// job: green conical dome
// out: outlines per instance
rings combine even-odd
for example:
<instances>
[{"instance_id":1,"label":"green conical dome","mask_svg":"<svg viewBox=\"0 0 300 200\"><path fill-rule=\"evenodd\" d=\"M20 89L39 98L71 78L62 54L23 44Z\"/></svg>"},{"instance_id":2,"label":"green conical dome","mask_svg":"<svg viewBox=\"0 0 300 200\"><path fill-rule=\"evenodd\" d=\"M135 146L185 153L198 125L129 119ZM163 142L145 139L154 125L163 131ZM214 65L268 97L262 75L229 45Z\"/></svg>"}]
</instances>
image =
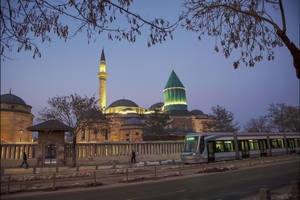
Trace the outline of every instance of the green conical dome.
<instances>
[{"instance_id":1,"label":"green conical dome","mask_svg":"<svg viewBox=\"0 0 300 200\"><path fill-rule=\"evenodd\" d=\"M173 69L172 71L166 85L164 89L164 105L163 109L164 111L175 110L187 110L186 98L185 89L182 83L179 79Z\"/></svg>"},{"instance_id":2,"label":"green conical dome","mask_svg":"<svg viewBox=\"0 0 300 200\"><path fill-rule=\"evenodd\" d=\"M184 88L184 86L183 85L174 71L173 69L172 71L166 85L164 89L175 87L180 87Z\"/></svg>"}]
</instances>

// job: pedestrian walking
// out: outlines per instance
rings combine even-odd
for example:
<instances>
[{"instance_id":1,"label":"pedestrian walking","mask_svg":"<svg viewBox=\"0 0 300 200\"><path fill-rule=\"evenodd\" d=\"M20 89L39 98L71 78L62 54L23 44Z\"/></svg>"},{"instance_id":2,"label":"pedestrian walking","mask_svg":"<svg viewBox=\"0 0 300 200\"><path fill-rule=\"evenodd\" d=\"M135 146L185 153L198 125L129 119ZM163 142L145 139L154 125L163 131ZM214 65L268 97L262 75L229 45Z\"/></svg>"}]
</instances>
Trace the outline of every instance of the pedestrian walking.
<instances>
[{"instance_id":1,"label":"pedestrian walking","mask_svg":"<svg viewBox=\"0 0 300 200\"><path fill-rule=\"evenodd\" d=\"M23 152L23 161L21 165L20 164L20 168L21 166L22 168L25 163L27 169L29 166L27 162L27 157L25 152Z\"/></svg>"},{"instance_id":2,"label":"pedestrian walking","mask_svg":"<svg viewBox=\"0 0 300 200\"><path fill-rule=\"evenodd\" d=\"M134 150L132 150L131 159L131 163L136 163L136 154Z\"/></svg>"}]
</instances>

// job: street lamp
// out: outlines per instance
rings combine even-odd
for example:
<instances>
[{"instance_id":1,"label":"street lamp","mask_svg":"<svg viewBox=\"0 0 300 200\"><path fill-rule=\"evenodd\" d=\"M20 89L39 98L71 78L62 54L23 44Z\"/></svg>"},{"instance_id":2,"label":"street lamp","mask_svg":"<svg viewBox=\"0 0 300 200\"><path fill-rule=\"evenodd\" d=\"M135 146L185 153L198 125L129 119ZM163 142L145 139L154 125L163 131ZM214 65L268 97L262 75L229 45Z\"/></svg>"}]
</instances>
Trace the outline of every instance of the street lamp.
<instances>
[{"instance_id":1,"label":"street lamp","mask_svg":"<svg viewBox=\"0 0 300 200\"><path fill-rule=\"evenodd\" d=\"M22 128L19 132L20 136L20 141L21 143L21 139L23 132Z\"/></svg>"}]
</instances>

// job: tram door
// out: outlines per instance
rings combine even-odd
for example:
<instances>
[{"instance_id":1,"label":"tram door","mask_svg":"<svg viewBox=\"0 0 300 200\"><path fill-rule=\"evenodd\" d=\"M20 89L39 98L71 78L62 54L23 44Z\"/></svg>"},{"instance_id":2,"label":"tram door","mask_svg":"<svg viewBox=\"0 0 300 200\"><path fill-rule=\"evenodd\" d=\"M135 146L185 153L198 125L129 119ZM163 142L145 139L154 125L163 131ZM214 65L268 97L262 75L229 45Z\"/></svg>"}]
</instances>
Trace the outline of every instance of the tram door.
<instances>
[{"instance_id":1,"label":"tram door","mask_svg":"<svg viewBox=\"0 0 300 200\"><path fill-rule=\"evenodd\" d=\"M267 144L266 140L258 140L259 144L259 147L261 156L267 156Z\"/></svg>"},{"instance_id":2,"label":"tram door","mask_svg":"<svg viewBox=\"0 0 300 200\"><path fill-rule=\"evenodd\" d=\"M208 162L213 162L215 159L214 155L215 151L215 142L211 141L207 143L208 158Z\"/></svg>"},{"instance_id":3,"label":"tram door","mask_svg":"<svg viewBox=\"0 0 300 200\"><path fill-rule=\"evenodd\" d=\"M243 141L240 141L240 147L242 148L240 148L242 152L242 158L248 158L249 156L249 152L250 148L249 145L249 141L245 140L241 140Z\"/></svg>"},{"instance_id":4,"label":"tram door","mask_svg":"<svg viewBox=\"0 0 300 200\"><path fill-rule=\"evenodd\" d=\"M289 147L290 153L295 153L295 140L293 139L287 139L288 149Z\"/></svg>"}]
</instances>

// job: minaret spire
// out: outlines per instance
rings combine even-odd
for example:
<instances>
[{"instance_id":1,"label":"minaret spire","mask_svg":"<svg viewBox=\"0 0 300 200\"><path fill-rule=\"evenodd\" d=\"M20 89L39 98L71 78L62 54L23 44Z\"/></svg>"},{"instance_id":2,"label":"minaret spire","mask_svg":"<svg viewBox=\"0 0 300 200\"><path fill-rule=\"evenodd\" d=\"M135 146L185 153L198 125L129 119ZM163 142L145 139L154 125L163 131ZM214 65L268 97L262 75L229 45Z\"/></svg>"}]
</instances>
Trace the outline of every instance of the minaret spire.
<instances>
[{"instance_id":1,"label":"minaret spire","mask_svg":"<svg viewBox=\"0 0 300 200\"><path fill-rule=\"evenodd\" d=\"M101 57L101 61L105 61L104 48L102 50Z\"/></svg>"},{"instance_id":2,"label":"minaret spire","mask_svg":"<svg viewBox=\"0 0 300 200\"><path fill-rule=\"evenodd\" d=\"M102 50L100 61L100 72L98 73L99 83L100 84L99 91L99 109L103 112L105 111L106 105L106 80L107 76L106 69L106 62L104 52L104 47Z\"/></svg>"}]
</instances>

